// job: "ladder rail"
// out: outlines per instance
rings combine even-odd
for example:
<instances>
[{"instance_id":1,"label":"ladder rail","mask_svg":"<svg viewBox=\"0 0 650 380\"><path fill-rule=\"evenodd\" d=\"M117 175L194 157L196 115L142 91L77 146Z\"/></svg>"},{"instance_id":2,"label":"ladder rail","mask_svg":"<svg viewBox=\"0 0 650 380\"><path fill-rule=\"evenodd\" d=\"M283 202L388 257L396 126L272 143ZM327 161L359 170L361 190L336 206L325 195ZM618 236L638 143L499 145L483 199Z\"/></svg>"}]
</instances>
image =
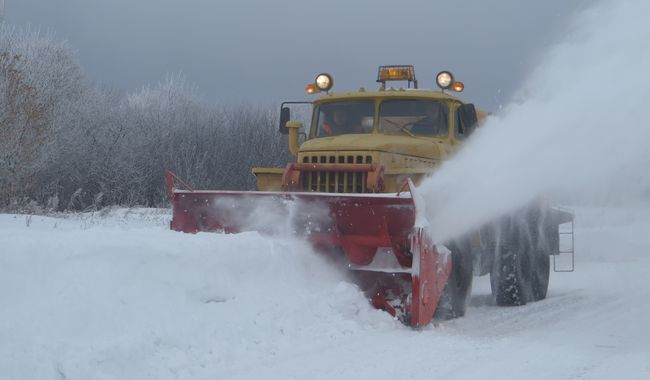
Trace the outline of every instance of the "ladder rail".
<instances>
[{"instance_id":1,"label":"ladder rail","mask_svg":"<svg viewBox=\"0 0 650 380\"><path fill-rule=\"evenodd\" d=\"M575 250L574 223L574 219L569 222L565 223L570 225L570 231L560 231L558 226L559 241L558 254L553 256L553 268L554 272L575 272ZM569 268L567 269L558 268L556 257L563 254L570 254L571 258L571 263ZM563 236L570 236L570 247L566 249L562 249Z\"/></svg>"}]
</instances>

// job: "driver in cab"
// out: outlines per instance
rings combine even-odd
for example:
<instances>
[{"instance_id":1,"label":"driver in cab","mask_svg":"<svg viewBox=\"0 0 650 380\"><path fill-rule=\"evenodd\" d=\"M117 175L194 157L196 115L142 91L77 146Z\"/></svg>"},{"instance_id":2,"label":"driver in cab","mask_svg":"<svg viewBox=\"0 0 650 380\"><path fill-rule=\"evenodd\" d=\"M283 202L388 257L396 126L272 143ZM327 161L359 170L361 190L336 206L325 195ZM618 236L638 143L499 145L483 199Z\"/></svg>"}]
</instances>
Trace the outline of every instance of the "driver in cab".
<instances>
[{"instance_id":1,"label":"driver in cab","mask_svg":"<svg viewBox=\"0 0 650 380\"><path fill-rule=\"evenodd\" d=\"M320 125L318 136L332 136L344 134L359 133L363 132L352 126L353 119L351 116L349 111L344 109L335 109L325 123Z\"/></svg>"}]
</instances>

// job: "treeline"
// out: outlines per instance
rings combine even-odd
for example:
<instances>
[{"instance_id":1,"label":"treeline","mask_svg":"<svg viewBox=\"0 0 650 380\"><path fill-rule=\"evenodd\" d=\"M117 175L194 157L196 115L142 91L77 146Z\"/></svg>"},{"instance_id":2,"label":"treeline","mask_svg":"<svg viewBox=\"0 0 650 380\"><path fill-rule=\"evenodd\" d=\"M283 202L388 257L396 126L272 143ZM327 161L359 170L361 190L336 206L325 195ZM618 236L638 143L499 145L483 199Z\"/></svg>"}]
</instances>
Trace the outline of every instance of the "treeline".
<instances>
[{"instance_id":1,"label":"treeline","mask_svg":"<svg viewBox=\"0 0 650 380\"><path fill-rule=\"evenodd\" d=\"M115 205L161 206L167 203L163 172L167 167L198 188L221 189L254 189L254 179L249 168L256 166L284 166L289 159L286 142L277 131L277 113L275 108L250 105L222 106L208 104L197 95L197 90L181 76L169 76L157 85L127 94L89 82L84 76L71 46L49 34L0 25L0 208L7 210L40 207L53 210L80 210Z\"/></svg>"}]
</instances>

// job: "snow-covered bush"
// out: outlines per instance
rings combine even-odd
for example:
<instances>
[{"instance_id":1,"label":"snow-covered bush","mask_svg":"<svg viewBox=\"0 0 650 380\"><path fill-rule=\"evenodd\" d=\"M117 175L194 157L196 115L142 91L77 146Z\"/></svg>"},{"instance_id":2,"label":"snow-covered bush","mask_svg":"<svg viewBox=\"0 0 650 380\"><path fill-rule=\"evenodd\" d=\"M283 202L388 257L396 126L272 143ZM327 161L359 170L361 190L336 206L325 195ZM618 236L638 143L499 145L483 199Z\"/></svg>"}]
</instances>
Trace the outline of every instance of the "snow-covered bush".
<instances>
[{"instance_id":1,"label":"snow-covered bush","mask_svg":"<svg viewBox=\"0 0 650 380\"><path fill-rule=\"evenodd\" d=\"M43 34L38 31L29 29L22 30L0 23L0 191L6 203L7 198L22 198L39 189L34 188L36 184L35 175L47 166L49 142L65 125L64 120L68 109L80 99L84 88L82 82L81 71L69 46L64 42L55 40L52 34Z\"/></svg>"}]
</instances>

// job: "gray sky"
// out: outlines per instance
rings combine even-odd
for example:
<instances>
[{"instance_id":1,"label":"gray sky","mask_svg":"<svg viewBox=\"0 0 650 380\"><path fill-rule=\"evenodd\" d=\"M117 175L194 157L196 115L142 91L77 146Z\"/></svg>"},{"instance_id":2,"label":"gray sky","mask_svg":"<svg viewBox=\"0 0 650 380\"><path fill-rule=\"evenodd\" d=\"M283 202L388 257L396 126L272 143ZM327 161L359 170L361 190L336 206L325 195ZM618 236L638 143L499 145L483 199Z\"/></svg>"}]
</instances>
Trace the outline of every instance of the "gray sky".
<instances>
[{"instance_id":1,"label":"gray sky","mask_svg":"<svg viewBox=\"0 0 650 380\"><path fill-rule=\"evenodd\" d=\"M572 14L586 5L584 0L550 1L497 0L491 1L364 0L360 1L256 0L6 0L6 21L23 27L27 23L45 30L53 29L57 36L68 40L77 51L84 70L92 80L125 90L137 90L144 85L157 83L169 72L182 72L196 85L209 101L233 103L252 101L266 104L282 100L307 98L303 87L320 72L331 72L335 81L334 91L355 89L362 85L375 89L376 67L383 64L415 64L420 87L433 87L435 73L446 68L467 86L462 98L476 103L479 107L494 111L511 96L521 80L548 46L561 39Z\"/></svg>"}]
</instances>

